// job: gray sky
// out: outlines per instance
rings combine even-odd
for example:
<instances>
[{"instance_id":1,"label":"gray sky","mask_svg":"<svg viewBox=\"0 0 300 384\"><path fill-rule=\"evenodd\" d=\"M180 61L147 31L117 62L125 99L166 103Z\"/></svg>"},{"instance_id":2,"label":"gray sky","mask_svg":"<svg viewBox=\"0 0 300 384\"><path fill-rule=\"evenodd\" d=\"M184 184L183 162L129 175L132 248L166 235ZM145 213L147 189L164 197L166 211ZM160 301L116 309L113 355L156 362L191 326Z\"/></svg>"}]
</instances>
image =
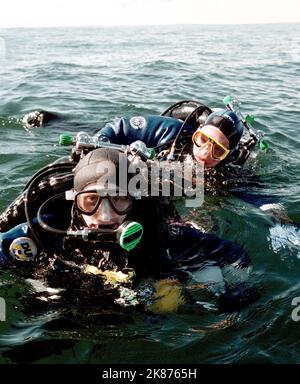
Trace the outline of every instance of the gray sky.
<instances>
[{"instance_id":1,"label":"gray sky","mask_svg":"<svg viewBox=\"0 0 300 384\"><path fill-rule=\"evenodd\" d=\"M300 0L273 1L269 0L6 0L1 3L0 16L0 28L11 27L38 27L61 26L141 25L162 24L212 24L287 22L300 22Z\"/></svg>"}]
</instances>

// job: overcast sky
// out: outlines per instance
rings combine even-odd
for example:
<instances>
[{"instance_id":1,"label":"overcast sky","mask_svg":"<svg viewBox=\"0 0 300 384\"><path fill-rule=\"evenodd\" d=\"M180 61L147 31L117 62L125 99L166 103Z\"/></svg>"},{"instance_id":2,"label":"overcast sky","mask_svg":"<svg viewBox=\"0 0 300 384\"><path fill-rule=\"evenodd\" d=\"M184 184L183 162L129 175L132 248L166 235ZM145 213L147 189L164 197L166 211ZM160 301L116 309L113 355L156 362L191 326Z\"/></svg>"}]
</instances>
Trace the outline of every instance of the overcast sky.
<instances>
[{"instance_id":1,"label":"overcast sky","mask_svg":"<svg viewBox=\"0 0 300 384\"><path fill-rule=\"evenodd\" d=\"M13 27L38 27L61 26L90 26L113 25L139 25L162 24L193 24L214 23L212 24L283 22L300 22L300 0L273 1L269 0L4 0L1 5L0 12L0 28Z\"/></svg>"}]
</instances>

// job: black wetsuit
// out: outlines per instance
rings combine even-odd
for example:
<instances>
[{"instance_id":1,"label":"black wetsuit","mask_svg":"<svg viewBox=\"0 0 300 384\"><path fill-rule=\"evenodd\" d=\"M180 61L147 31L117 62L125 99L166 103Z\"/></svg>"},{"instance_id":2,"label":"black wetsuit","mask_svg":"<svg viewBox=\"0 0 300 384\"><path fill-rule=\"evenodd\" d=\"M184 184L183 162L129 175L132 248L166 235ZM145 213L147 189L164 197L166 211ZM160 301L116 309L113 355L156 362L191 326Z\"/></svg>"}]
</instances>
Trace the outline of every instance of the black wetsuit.
<instances>
[{"instance_id":1,"label":"black wetsuit","mask_svg":"<svg viewBox=\"0 0 300 384\"><path fill-rule=\"evenodd\" d=\"M122 271L132 268L136 271L137 281L151 277L156 279L173 278L178 280L184 284L206 284L218 298L218 309L222 312L229 312L241 309L257 298L257 291L247 284L248 272L251 261L246 251L240 246L211 234L204 233L189 223L174 221L166 223L163 238L163 244L154 244L146 235L137 248L127 253L117 246L112 254L111 260L107 261L109 267ZM58 238L48 239L52 236L47 234L48 242L45 254L41 254L30 260L21 261L12 256L11 245L15 239L22 239L23 253L29 256L33 245L28 246L26 238L32 239L32 235L25 222L0 235L0 264L4 267L13 267L15 271L22 271L21 275L27 277L33 276L46 280L49 285L57 288L65 287L70 288L73 296L79 295L78 291L85 287L84 295L89 290L99 296L97 289L101 290L98 277L84 275L78 267L82 262L97 266L99 261L104 255L100 252L101 244L87 245L82 248L75 243L70 242L67 246ZM214 291L214 285L219 285L218 289ZM62 255L65 250L66 256Z\"/></svg>"}]
</instances>

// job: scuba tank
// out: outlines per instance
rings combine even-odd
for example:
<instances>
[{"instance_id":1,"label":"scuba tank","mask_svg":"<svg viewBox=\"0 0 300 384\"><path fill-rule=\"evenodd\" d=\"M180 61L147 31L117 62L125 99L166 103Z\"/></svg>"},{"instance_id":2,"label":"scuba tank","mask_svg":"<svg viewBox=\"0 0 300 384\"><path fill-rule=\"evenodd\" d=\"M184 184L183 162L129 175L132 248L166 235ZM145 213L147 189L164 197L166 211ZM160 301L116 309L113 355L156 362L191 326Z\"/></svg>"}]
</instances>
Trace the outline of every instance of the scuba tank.
<instances>
[{"instance_id":1,"label":"scuba tank","mask_svg":"<svg viewBox=\"0 0 300 384\"><path fill-rule=\"evenodd\" d=\"M69 189L72 187L73 179L72 167L76 165L75 163L65 163L67 164L58 163L56 164L51 164L38 171L31 179L24 188L23 192L0 214L0 232L5 232L18 225L26 221L26 211L31 212L33 216L41 204L48 198L53 195ZM48 171L48 176L43 177L39 177L39 175L43 175ZM30 193L28 195L28 189L31 184ZM29 198L27 202L26 198L27 194Z\"/></svg>"},{"instance_id":2,"label":"scuba tank","mask_svg":"<svg viewBox=\"0 0 300 384\"><path fill-rule=\"evenodd\" d=\"M172 117L183 121L182 125L176 135L175 139L170 143L171 147L160 154L160 157L163 158L167 155L166 159L170 161L177 160L176 152L181 149L183 143L180 144L180 141L185 138L190 137L187 134L187 126L192 126L196 129L204 124L205 121L212 112L210 108L201 103L197 101L191 100L183 100L172 105L165 110L161 115L162 116Z\"/></svg>"}]
</instances>

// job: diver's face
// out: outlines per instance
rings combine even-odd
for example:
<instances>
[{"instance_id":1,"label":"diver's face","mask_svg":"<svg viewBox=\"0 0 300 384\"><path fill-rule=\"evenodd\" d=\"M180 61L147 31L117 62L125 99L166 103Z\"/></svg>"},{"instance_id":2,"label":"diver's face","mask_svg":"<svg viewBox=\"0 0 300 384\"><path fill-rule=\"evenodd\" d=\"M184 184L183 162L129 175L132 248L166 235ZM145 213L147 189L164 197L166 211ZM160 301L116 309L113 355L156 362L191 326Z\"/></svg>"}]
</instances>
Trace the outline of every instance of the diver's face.
<instances>
[{"instance_id":1,"label":"diver's face","mask_svg":"<svg viewBox=\"0 0 300 384\"><path fill-rule=\"evenodd\" d=\"M205 125L200 129L195 132L199 131L204 134L196 135L196 140L194 140L193 149L193 155L197 162L204 162L205 168L213 168L218 164L226 157L229 152L229 142L227 138L222 131L216 127L211 125Z\"/></svg>"},{"instance_id":2,"label":"diver's face","mask_svg":"<svg viewBox=\"0 0 300 384\"><path fill-rule=\"evenodd\" d=\"M88 227L89 228L101 228L101 226L108 226L113 229L117 229L124 221L127 214L121 214L117 213L109 199L104 197L101 201L96 211L91 215L86 215L82 213L83 219ZM112 198L120 211L125 211L129 204L130 197L119 197L117 196ZM96 203L96 199L98 199L97 194L88 194L82 195L84 198L84 203L87 207L91 206ZM89 191L97 189L99 190L99 186L96 184L91 184L86 186L83 191Z\"/></svg>"}]
</instances>

